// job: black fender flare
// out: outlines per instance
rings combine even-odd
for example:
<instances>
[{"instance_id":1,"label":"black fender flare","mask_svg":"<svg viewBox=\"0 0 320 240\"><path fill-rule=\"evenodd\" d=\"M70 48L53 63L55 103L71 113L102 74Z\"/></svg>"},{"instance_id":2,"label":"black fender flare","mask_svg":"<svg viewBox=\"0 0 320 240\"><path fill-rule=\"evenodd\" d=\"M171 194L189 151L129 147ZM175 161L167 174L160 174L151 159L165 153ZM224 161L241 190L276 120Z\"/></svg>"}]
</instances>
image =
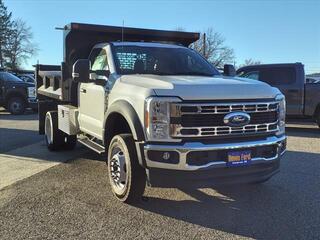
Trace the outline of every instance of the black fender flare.
<instances>
[{"instance_id":1,"label":"black fender flare","mask_svg":"<svg viewBox=\"0 0 320 240\"><path fill-rule=\"evenodd\" d=\"M126 120L131 130L133 137L135 141L145 141L145 137L142 125L141 124L140 120L135 110L131 104L124 100L118 100L109 107L105 115L104 126L108 126L106 125L112 113L116 113L122 115Z\"/></svg>"},{"instance_id":2,"label":"black fender flare","mask_svg":"<svg viewBox=\"0 0 320 240\"><path fill-rule=\"evenodd\" d=\"M125 119L128 124L134 139L139 162L142 166L146 167L143 149L143 142L145 142L145 136L144 132L143 127L137 113L133 107L130 103L124 100L118 100L111 105L107 110L104 121L104 143L107 147L109 141L111 137L108 136L108 125L113 128L114 124L112 117L113 113L119 114Z\"/></svg>"}]
</instances>

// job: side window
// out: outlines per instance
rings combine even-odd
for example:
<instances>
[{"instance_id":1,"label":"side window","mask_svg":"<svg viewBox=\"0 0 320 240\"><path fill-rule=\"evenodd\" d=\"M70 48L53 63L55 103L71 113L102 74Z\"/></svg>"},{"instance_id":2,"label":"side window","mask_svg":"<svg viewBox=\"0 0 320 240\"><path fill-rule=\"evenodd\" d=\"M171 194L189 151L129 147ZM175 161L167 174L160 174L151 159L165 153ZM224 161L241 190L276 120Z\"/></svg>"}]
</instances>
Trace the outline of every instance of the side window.
<instances>
[{"instance_id":1,"label":"side window","mask_svg":"<svg viewBox=\"0 0 320 240\"><path fill-rule=\"evenodd\" d=\"M109 70L107 59L107 54L105 50L103 48L96 57L93 63L91 61L92 67L91 65L91 70L95 71L96 70Z\"/></svg>"},{"instance_id":2,"label":"side window","mask_svg":"<svg viewBox=\"0 0 320 240\"><path fill-rule=\"evenodd\" d=\"M89 58L91 66L93 65L94 61L101 51L103 49L99 48L94 48L91 52Z\"/></svg>"},{"instance_id":3,"label":"side window","mask_svg":"<svg viewBox=\"0 0 320 240\"><path fill-rule=\"evenodd\" d=\"M242 76L243 77L256 80L259 80L259 72L257 71L253 72L251 72L247 73Z\"/></svg>"},{"instance_id":4,"label":"side window","mask_svg":"<svg viewBox=\"0 0 320 240\"><path fill-rule=\"evenodd\" d=\"M260 80L270 84L271 85L277 85L290 84L294 84L296 80L296 75L295 68L289 67L274 67L272 68L265 68L261 69Z\"/></svg>"}]
</instances>

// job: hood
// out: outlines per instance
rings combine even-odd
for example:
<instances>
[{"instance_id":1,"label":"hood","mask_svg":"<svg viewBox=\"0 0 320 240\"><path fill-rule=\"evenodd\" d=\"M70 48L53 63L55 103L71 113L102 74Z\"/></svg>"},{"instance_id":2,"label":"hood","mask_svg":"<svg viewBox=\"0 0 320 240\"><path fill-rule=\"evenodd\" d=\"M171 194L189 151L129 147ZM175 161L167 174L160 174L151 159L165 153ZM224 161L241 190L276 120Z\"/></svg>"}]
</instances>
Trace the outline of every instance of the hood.
<instances>
[{"instance_id":1,"label":"hood","mask_svg":"<svg viewBox=\"0 0 320 240\"><path fill-rule=\"evenodd\" d=\"M13 86L22 87L35 87L35 85L36 84L27 82L21 81L8 81L8 84Z\"/></svg>"},{"instance_id":2,"label":"hood","mask_svg":"<svg viewBox=\"0 0 320 240\"><path fill-rule=\"evenodd\" d=\"M278 89L274 88L263 82L250 79L235 77L213 76L215 77L191 76L170 76L148 75L126 75L121 77L121 81L147 88L153 89L157 96L177 96L185 100L208 100L212 99L216 100L237 99L259 99L273 98L280 93Z\"/></svg>"}]
</instances>

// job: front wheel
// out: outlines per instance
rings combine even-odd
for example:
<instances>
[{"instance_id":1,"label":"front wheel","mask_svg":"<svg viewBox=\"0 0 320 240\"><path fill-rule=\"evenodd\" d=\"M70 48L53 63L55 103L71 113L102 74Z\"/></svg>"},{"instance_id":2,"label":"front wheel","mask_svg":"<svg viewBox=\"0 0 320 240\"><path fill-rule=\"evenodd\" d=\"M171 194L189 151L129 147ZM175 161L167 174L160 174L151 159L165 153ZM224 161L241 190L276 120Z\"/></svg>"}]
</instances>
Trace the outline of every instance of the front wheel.
<instances>
[{"instance_id":1,"label":"front wheel","mask_svg":"<svg viewBox=\"0 0 320 240\"><path fill-rule=\"evenodd\" d=\"M26 108L26 105L24 101L21 97L13 97L9 99L7 104L7 108L11 114L16 115L20 115L24 113Z\"/></svg>"},{"instance_id":2,"label":"front wheel","mask_svg":"<svg viewBox=\"0 0 320 240\"><path fill-rule=\"evenodd\" d=\"M145 169L141 167L138 161L136 150L133 138L131 134L121 134L114 136L110 143L108 153L108 158L107 162L109 179L113 194L122 202L131 203L137 202L141 199L145 189L146 181L146 174Z\"/></svg>"}]
</instances>

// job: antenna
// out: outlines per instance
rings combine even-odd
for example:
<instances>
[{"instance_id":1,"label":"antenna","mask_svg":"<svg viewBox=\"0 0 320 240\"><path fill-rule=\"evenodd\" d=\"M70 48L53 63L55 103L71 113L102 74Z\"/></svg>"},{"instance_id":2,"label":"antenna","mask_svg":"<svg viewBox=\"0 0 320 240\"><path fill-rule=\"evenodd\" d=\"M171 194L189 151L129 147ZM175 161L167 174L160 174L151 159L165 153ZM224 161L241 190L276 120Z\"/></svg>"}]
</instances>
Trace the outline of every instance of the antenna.
<instances>
[{"instance_id":1,"label":"antenna","mask_svg":"<svg viewBox=\"0 0 320 240\"><path fill-rule=\"evenodd\" d=\"M124 34L124 19L122 22L122 32L121 33L122 37L121 35L122 49L122 54L124 54L123 49ZM121 76L120 74L120 81L121 79L122 73L122 69L120 65Z\"/></svg>"},{"instance_id":2,"label":"antenna","mask_svg":"<svg viewBox=\"0 0 320 240\"><path fill-rule=\"evenodd\" d=\"M121 40L123 43L124 39L124 21L123 19L122 26L122 38Z\"/></svg>"}]
</instances>

